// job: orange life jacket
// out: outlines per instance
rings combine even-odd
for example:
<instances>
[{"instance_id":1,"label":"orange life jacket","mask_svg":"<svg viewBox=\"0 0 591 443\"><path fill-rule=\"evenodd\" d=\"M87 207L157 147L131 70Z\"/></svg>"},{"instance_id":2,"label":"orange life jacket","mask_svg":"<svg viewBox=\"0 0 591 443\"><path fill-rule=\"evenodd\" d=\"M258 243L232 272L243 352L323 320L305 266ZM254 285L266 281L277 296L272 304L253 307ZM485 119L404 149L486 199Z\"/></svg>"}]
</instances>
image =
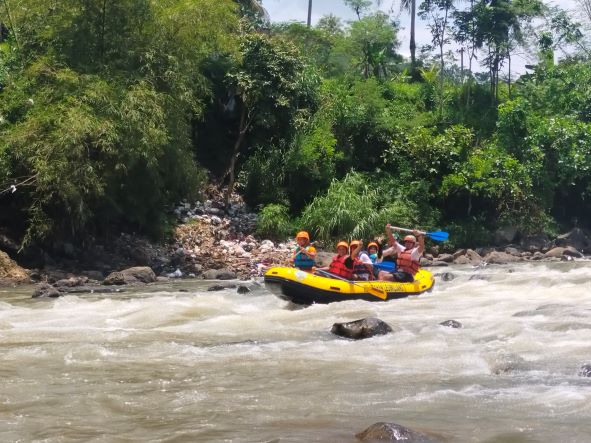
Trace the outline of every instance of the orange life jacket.
<instances>
[{"instance_id":1,"label":"orange life jacket","mask_svg":"<svg viewBox=\"0 0 591 443\"><path fill-rule=\"evenodd\" d=\"M329 272L333 274L337 275L350 281L353 277L353 269L346 266L345 263L346 259L350 257L346 255L342 256L336 255L333 258L331 263L329 267Z\"/></svg>"},{"instance_id":2,"label":"orange life jacket","mask_svg":"<svg viewBox=\"0 0 591 443\"><path fill-rule=\"evenodd\" d=\"M411 260L411 254L413 249L406 249L403 251L398 253L397 264L397 269L408 273L414 276L418 271L420 267L418 261Z\"/></svg>"}]
</instances>

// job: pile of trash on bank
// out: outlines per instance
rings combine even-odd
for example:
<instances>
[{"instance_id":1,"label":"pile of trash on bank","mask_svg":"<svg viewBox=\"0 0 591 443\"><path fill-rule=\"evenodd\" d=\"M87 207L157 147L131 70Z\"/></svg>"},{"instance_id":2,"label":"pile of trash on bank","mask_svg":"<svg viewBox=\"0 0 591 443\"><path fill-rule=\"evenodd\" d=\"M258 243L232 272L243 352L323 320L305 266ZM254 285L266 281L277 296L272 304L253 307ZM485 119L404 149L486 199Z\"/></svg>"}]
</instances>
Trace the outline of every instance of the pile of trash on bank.
<instances>
[{"instance_id":1,"label":"pile of trash on bank","mask_svg":"<svg viewBox=\"0 0 591 443\"><path fill-rule=\"evenodd\" d=\"M174 211L180 222L175 231L174 251L172 251L172 263L178 267L170 277L180 277L203 274L209 270L222 270L235 273L237 278L248 278L262 275L269 266L287 264L296 245L294 239L284 243L276 243L267 239L257 239L254 235L258 215L250 211L240 196L233 194L225 210L222 191L212 186L205 191L206 201L193 203L183 202Z\"/></svg>"}]
</instances>

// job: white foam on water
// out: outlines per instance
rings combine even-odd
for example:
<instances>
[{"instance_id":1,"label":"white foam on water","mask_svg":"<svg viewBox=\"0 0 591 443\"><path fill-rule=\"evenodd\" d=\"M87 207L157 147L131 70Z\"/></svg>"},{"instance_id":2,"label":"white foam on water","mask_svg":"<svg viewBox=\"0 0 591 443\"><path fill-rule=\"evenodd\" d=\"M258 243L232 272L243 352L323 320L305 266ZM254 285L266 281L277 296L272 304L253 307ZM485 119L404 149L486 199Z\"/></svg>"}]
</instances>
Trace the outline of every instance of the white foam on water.
<instances>
[{"instance_id":1,"label":"white foam on water","mask_svg":"<svg viewBox=\"0 0 591 443\"><path fill-rule=\"evenodd\" d=\"M446 268L456 277L447 283L438 278L432 293L384 303L352 301L296 309L254 284L252 293L238 295L234 288L208 293L201 283L183 285L190 292L181 292L173 286L137 288L122 294L71 295L52 300L31 300L22 291L0 301L0 347L2 363L0 420L4 423L1 440L110 441L104 435L130 441L170 441L171 435L181 441L344 441L376 421L390 421L447 435L453 441L486 441L507 433L536 441L582 442L591 432L591 379L577 375L582 364L591 362L591 298L591 262L570 262ZM329 333L332 324L376 316L392 326L394 333L359 341L341 339ZM438 324L451 319L463 323L460 330ZM54 425L68 419L69 426Z\"/></svg>"}]
</instances>

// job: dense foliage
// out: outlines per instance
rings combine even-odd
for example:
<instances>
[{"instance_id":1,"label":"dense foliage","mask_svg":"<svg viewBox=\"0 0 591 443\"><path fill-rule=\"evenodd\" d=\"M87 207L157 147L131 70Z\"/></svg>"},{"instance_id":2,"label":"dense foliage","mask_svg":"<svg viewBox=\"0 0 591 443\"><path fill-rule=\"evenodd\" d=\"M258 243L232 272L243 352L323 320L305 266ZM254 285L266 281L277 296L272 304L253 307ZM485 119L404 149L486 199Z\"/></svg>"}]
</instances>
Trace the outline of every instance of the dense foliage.
<instances>
[{"instance_id":1,"label":"dense foliage","mask_svg":"<svg viewBox=\"0 0 591 443\"><path fill-rule=\"evenodd\" d=\"M563 12L534 0L478 0L461 5L445 0L403 3L429 23L433 43L409 62L398 53L400 37L396 22L366 1L347 1L358 17L349 24L329 15L310 28L296 23L270 25L259 2L231 0L66 0L58 2L6 1L0 3L0 228L20 237L26 243L80 241L125 230L160 236L167 230L171 206L184 199L196 199L208 179L240 191L251 205L260 210L259 234L281 238L300 228L310 230L317 238L372 237L381 232L385 223L450 230L456 245L488 242L494 229L511 224L523 235L551 231L557 224L588 223L591 204L591 67L583 29ZM517 81L511 77L511 57L518 49L538 56L539 63ZM575 45L570 57L555 65L553 51L566 44ZM450 43L461 46L466 64L449 58Z\"/></svg>"}]
</instances>

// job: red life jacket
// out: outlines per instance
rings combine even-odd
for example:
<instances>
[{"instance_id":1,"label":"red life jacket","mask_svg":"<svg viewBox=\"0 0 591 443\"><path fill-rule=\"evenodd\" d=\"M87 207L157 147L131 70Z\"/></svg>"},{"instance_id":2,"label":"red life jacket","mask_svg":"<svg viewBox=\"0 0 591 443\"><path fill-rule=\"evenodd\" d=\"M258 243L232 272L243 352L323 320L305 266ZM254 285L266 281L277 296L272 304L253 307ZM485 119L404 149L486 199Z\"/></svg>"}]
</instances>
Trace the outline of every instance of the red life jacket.
<instances>
[{"instance_id":1,"label":"red life jacket","mask_svg":"<svg viewBox=\"0 0 591 443\"><path fill-rule=\"evenodd\" d=\"M346 259L350 257L346 255L342 256L335 255L333 258L331 263L329 267L329 272L333 274L337 275L350 281L353 277L353 269L346 266L345 263Z\"/></svg>"},{"instance_id":2,"label":"red life jacket","mask_svg":"<svg viewBox=\"0 0 591 443\"><path fill-rule=\"evenodd\" d=\"M403 251L398 253L397 264L397 269L406 272L414 276L418 272L419 268L419 262L411 259L411 254L414 249L406 249Z\"/></svg>"}]
</instances>

